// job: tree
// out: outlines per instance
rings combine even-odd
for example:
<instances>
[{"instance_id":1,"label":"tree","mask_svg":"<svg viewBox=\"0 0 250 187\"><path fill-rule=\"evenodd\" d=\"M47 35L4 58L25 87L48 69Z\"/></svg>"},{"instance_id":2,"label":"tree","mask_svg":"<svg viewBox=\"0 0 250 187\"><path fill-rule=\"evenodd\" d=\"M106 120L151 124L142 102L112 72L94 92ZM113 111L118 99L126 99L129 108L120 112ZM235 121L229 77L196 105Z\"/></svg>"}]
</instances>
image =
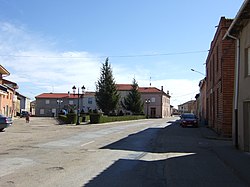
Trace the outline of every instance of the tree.
<instances>
[{"instance_id":1,"label":"tree","mask_svg":"<svg viewBox=\"0 0 250 187\"><path fill-rule=\"evenodd\" d=\"M111 65L109 64L109 60L107 57L105 63L102 64L101 73L101 75L97 83L96 84L96 101L99 108L107 115L111 112L115 110L117 107L120 96L117 91L117 90L114 79L112 73Z\"/></svg>"},{"instance_id":2,"label":"tree","mask_svg":"<svg viewBox=\"0 0 250 187\"><path fill-rule=\"evenodd\" d=\"M144 104L141 99L141 95L139 91L138 90L138 85L135 79L133 79L132 88L127 96L125 97L123 101L121 101L121 104L124 109L130 111L134 114L142 114L143 112L143 108Z\"/></svg>"}]
</instances>

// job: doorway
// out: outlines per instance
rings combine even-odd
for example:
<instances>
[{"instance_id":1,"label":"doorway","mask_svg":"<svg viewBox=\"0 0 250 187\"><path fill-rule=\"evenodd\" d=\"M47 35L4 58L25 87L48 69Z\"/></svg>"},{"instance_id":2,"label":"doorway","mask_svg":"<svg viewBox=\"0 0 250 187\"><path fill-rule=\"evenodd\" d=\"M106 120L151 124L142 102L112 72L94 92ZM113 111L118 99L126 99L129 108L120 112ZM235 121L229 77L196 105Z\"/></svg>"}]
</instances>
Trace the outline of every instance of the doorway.
<instances>
[{"instance_id":1,"label":"doorway","mask_svg":"<svg viewBox=\"0 0 250 187\"><path fill-rule=\"evenodd\" d=\"M250 126L249 128L250 124L250 102L244 102L243 105L243 109L244 129L243 131L244 135L244 151L250 151Z\"/></svg>"},{"instance_id":2,"label":"doorway","mask_svg":"<svg viewBox=\"0 0 250 187\"><path fill-rule=\"evenodd\" d=\"M150 116L151 118L155 118L156 116L156 108L150 108Z\"/></svg>"}]
</instances>

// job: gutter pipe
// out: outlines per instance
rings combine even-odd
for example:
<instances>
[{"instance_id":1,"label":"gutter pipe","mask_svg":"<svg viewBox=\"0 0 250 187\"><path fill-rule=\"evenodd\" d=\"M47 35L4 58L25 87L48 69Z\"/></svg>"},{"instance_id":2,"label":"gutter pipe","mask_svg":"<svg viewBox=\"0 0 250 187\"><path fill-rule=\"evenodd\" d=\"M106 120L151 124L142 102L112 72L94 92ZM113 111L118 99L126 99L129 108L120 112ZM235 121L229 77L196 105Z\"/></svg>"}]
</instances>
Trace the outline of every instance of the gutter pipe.
<instances>
[{"instance_id":1,"label":"gutter pipe","mask_svg":"<svg viewBox=\"0 0 250 187\"><path fill-rule=\"evenodd\" d=\"M235 76L235 85L234 96L235 94L234 103L234 107L235 121L234 119L235 125L235 146L238 150L239 146L238 141L238 104L239 86L239 75L240 57L240 39L236 37L229 34L229 32L227 32L223 39L227 38L225 37L227 36L235 40L236 40L237 44L236 51L236 59Z\"/></svg>"}]
</instances>

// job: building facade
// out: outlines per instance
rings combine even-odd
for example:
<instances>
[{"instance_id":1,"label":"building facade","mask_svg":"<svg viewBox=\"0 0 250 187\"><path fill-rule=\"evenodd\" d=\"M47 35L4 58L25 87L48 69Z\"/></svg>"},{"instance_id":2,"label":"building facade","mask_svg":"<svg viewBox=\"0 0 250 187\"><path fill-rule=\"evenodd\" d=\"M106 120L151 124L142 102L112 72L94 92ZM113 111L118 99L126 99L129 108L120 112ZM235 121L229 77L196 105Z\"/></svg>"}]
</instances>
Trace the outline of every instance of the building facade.
<instances>
[{"instance_id":1,"label":"building facade","mask_svg":"<svg viewBox=\"0 0 250 187\"><path fill-rule=\"evenodd\" d=\"M87 92L84 94L80 94L78 100L78 96L77 94L63 93L44 93L39 95L34 98L36 98L35 107L35 116L48 117L50 117L57 116L59 112L63 109L67 111L68 111L72 110L76 112L78 108L78 104L79 105L80 111L88 112L89 110L93 110L97 109L95 98L95 93L93 92Z\"/></svg>"},{"instance_id":2,"label":"building facade","mask_svg":"<svg viewBox=\"0 0 250 187\"><path fill-rule=\"evenodd\" d=\"M178 105L178 110L180 114L187 113L195 113L195 108L196 108L195 104L196 106L196 102L195 100L191 100L182 104Z\"/></svg>"},{"instance_id":3,"label":"building facade","mask_svg":"<svg viewBox=\"0 0 250 187\"><path fill-rule=\"evenodd\" d=\"M141 98L144 104L144 114L145 114L151 118L163 118L171 116L170 105L170 97L169 93L165 93L163 90L163 86L160 91L160 89L153 87L138 87L138 90L141 95ZM132 84L117 84L117 89L121 97L121 100L128 95L128 94L132 88ZM146 100L151 101L149 102L145 102ZM122 110L121 106L120 109Z\"/></svg>"},{"instance_id":4,"label":"building facade","mask_svg":"<svg viewBox=\"0 0 250 187\"><path fill-rule=\"evenodd\" d=\"M16 108L17 102L16 89L18 89L18 87L16 83L3 79L3 75L7 76L11 74L4 68L4 67L0 65L0 114L2 114L9 117L13 117L16 116Z\"/></svg>"},{"instance_id":5,"label":"building facade","mask_svg":"<svg viewBox=\"0 0 250 187\"><path fill-rule=\"evenodd\" d=\"M199 116L198 115L199 119L200 124L205 125L207 124L207 117L206 108L207 110L206 103L206 77L199 82L200 97L200 101Z\"/></svg>"},{"instance_id":6,"label":"building facade","mask_svg":"<svg viewBox=\"0 0 250 187\"><path fill-rule=\"evenodd\" d=\"M237 43L235 49L236 53L235 70L234 99L234 113L232 122L233 124L233 138L234 144L242 150L250 152L250 0L245 0L237 14L234 20L225 36L225 39L234 39Z\"/></svg>"},{"instance_id":7,"label":"building facade","mask_svg":"<svg viewBox=\"0 0 250 187\"><path fill-rule=\"evenodd\" d=\"M222 136L226 136L231 137L232 133L232 114L233 106L234 80L234 74L235 52L235 41L231 39L223 40L223 38L233 20L231 19L226 19L225 17L221 17L218 27L213 40L210 47L209 53L206 60L206 113L209 127L213 128L216 132Z\"/></svg>"},{"instance_id":8,"label":"building facade","mask_svg":"<svg viewBox=\"0 0 250 187\"><path fill-rule=\"evenodd\" d=\"M18 117L22 111L26 111L31 112L30 105L30 99L27 97L17 92L16 93L17 101L16 108L16 112Z\"/></svg>"}]
</instances>

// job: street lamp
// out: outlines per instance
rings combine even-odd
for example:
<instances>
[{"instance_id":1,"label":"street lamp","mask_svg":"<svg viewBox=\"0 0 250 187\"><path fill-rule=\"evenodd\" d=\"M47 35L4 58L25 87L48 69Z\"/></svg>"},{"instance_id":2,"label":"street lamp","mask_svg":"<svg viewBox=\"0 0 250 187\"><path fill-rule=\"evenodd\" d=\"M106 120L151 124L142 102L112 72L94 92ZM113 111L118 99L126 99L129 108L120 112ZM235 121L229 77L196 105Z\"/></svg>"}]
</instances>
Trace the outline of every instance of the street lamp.
<instances>
[{"instance_id":1,"label":"street lamp","mask_svg":"<svg viewBox=\"0 0 250 187\"><path fill-rule=\"evenodd\" d=\"M74 97L76 95L77 95L77 96L78 100L77 107L77 120L76 125L79 125L80 124L79 119L80 111L80 107L79 103L80 97L82 98L85 92L85 89L84 84L81 88L82 89L82 93L81 95L79 91L79 87L78 86L78 90L77 94L76 93L76 88L74 85L72 88Z\"/></svg>"},{"instance_id":2,"label":"street lamp","mask_svg":"<svg viewBox=\"0 0 250 187\"><path fill-rule=\"evenodd\" d=\"M151 103L150 99L146 99L145 102L147 106L147 118L149 118L148 112L150 101Z\"/></svg>"},{"instance_id":3,"label":"street lamp","mask_svg":"<svg viewBox=\"0 0 250 187\"><path fill-rule=\"evenodd\" d=\"M207 76L203 73L193 69L190 70L193 71L202 75L206 77Z\"/></svg>"},{"instance_id":4,"label":"street lamp","mask_svg":"<svg viewBox=\"0 0 250 187\"><path fill-rule=\"evenodd\" d=\"M59 108L58 112L58 116L59 116L61 103L64 101L61 99L57 99L58 106Z\"/></svg>"}]
</instances>

